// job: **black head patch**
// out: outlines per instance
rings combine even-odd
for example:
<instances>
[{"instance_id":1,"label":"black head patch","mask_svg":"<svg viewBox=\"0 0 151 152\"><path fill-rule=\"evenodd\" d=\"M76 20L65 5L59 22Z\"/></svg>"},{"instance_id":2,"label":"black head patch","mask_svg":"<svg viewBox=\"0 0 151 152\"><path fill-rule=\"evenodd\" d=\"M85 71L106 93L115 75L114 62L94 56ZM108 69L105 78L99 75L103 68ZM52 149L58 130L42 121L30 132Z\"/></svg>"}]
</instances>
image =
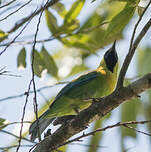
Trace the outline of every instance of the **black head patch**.
<instances>
[{"instance_id":1,"label":"black head patch","mask_svg":"<svg viewBox=\"0 0 151 152\"><path fill-rule=\"evenodd\" d=\"M114 68L118 60L118 58L115 47L115 41L113 45L112 47L113 48L111 48L105 53L104 58L107 68L113 73Z\"/></svg>"}]
</instances>

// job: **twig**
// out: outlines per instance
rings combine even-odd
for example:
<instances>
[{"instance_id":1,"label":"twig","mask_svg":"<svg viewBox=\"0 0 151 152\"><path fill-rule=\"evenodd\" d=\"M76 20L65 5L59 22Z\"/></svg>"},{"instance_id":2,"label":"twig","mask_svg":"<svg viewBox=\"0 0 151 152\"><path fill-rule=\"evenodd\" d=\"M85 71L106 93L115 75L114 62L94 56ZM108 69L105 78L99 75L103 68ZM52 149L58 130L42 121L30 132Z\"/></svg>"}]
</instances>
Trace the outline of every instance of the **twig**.
<instances>
[{"instance_id":1,"label":"twig","mask_svg":"<svg viewBox=\"0 0 151 152\"><path fill-rule=\"evenodd\" d=\"M123 152L128 152L128 151L133 149L137 146L132 146L134 147L130 147L123 150Z\"/></svg>"},{"instance_id":2,"label":"twig","mask_svg":"<svg viewBox=\"0 0 151 152\"><path fill-rule=\"evenodd\" d=\"M9 123L2 125L0 125L0 129L1 129L8 126L16 124L19 124L23 122L11 122L13 123ZM25 121L22 123L32 123L29 121Z\"/></svg>"},{"instance_id":3,"label":"twig","mask_svg":"<svg viewBox=\"0 0 151 152\"><path fill-rule=\"evenodd\" d=\"M35 150L34 148L33 152L38 152L44 150L42 151L49 152L55 150L59 146L66 142L69 138L87 128L87 127L92 121L103 118L106 115L121 104L131 99L136 98L136 95L141 93L150 88L151 88L151 73L149 73L147 74L138 80L125 87L120 88L122 89L116 90L111 94L107 96L102 98L98 101L94 103L89 107L86 109L82 111L77 115L70 121L69 122L64 124L51 135L46 137L46 138L36 145ZM141 124L145 122L140 122Z\"/></svg>"},{"instance_id":4,"label":"twig","mask_svg":"<svg viewBox=\"0 0 151 152\"><path fill-rule=\"evenodd\" d=\"M20 36L25 29L32 19L31 17L29 21L28 19L28 21L24 27L22 29L14 38L5 48L4 50L0 52L0 56L4 53L11 44L16 40L18 36Z\"/></svg>"},{"instance_id":5,"label":"twig","mask_svg":"<svg viewBox=\"0 0 151 152\"><path fill-rule=\"evenodd\" d=\"M139 133L149 136L151 136L151 134L141 131L131 126L129 126L126 124L125 124L122 126L133 130Z\"/></svg>"},{"instance_id":6,"label":"twig","mask_svg":"<svg viewBox=\"0 0 151 152\"><path fill-rule=\"evenodd\" d=\"M13 148L15 148L19 145L11 145L13 146L0 147L0 150L4 150L2 151L7 152L5 151ZM20 145L20 147L30 147L34 145L32 145Z\"/></svg>"},{"instance_id":7,"label":"twig","mask_svg":"<svg viewBox=\"0 0 151 152\"><path fill-rule=\"evenodd\" d=\"M6 19L20 10L31 2L33 0L29 0L29 1L17 9L13 12L9 14L5 17L1 19L0 18L0 22Z\"/></svg>"},{"instance_id":8,"label":"twig","mask_svg":"<svg viewBox=\"0 0 151 152\"><path fill-rule=\"evenodd\" d=\"M129 52L132 48L132 47L135 35L137 28L143 17L146 11L150 5L151 4L151 0L145 8L143 12L139 18L139 19L135 25L132 35L130 43Z\"/></svg>"},{"instance_id":9,"label":"twig","mask_svg":"<svg viewBox=\"0 0 151 152\"><path fill-rule=\"evenodd\" d=\"M7 67L2 67L4 68L0 69L0 75L10 76L17 77L22 77L20 75L10 74L8 73L11 71L7 71L3 70Z\"/></svg>"},{"instance_id":10,"label":"twig","mask_svg":"<svg viewBox=\"0 0 151 152\"><path fill-rule=\"evenodd\" d=\"M10 135L18 139L20 139L20 137L12 133L5 130L0 130L0 132ZM34 142L24 137L22 137L23 140L33 143L37 143L35 142ZM18 146L19 146L19 145L18 144Z\"/></svg>"},{"instance_id":11,"label":"twig","mask_svg":"<svg viewBox=\"0 0 151 152\"><path fill-rule=\"evenodd\" d=\"M10 5L11 4L17 0L13 0L9 2L1 6L0 5L0 9Z\"/></svg>"},{"instance_id":12,"label":"twig","mask_svg":"<svg viewBox=\"0 0 151 152\"><path fill-rule=\"evenodd\" d=\"M17 4L10 6L0 11L0 16L4 14L8 14L6 13L12 9L15 10L13 9L17 9L15 8L21 5L17 3Z\"/></svg>"},{"instance_id":13,"label":"twig","mask_svg":"<svg viewBox=\"0 0 151 152\"><path fill-rule=\"evenodd\" d=\"M70 143L70 145L77 145L85 147L91 147L104 148L109 148L106 146L94 145L87 144L77 143Z\"/></svg>"},{"instance_id":14,"label":"twig","mask_svg":"<svg viewBox=\"0 0 151 152\"><path fill-rule=\"evenodd\" d=\"M85 134L84 132L83 135L80 136L66 142L58 146L59 147L66 145L73 142L78 141L82 138L92 135L93 135L98 132L102 131L106 131L107 129L111 129L111 128L123 126L131 129L135 129L137 132L142 133L146 135L147 135L151 136L150 134L145 133L141 131L139 131L132 127L126 125L142 124L149 123L151 123L151 120L146 120L148 121L135 121L123 122L119 122L113 125L110 125L106 127L97 129L96 130Z\"/></svg>"},{"instance_id":15,"label":"twig","mask_svg":"<svg viewBox=\"0 0 151 152\"><path fill-rule=\"evenodd\" d=\"M117 89L121 88L123 86L124 78L126 74L128 68L133 56L138 45L148 30L151 26L151 18L143 28L136 39L134 43L133 45L133 43L136 30L144 15L149 6L150 6L151 2L151 1L150 1L144 10L136 24L133 31L130 44L129 50L127 55L125 59L121 69L120 72L117 84Z\"/></svg>"},{"instance_id":16,"label":"twig","mask_svg":"<svg viewBox=\"0 0 151 152\"><path fill-rule=\"evenodd\" d=\"M38 137L40 143L41 140L41 135L39 129L39 125L38 110L37 95L36 90L36 86L34 77L35 77L34 69L34 65L35 51L36 41L38 33L41 20L42 15L44 10L45 10L45 8L47 5L49 1L50 0L47 0L47 1L44 6L45 7L41 7L43 8L41 11L38 22L35 35L34 40L33 47L32 51L33 49L32 54L32 61L31 65L32 73L32 79L34 94L34 110L36 117L38 132Z\"/></svg>"},{"instance_id":17,"label":"twig","mask_svg":"<svg viewBox=\"0 0 151 152\"><path fill-rule=\"evenodd\" d=\"M104 22L100 24L92 27L81 30L76 33L74 33L66 34L65 36L61 36L60 33L60 32L53 35L48 38L41 40L36 40L36 43L42 43L51 41L56 39L57 38L65 38L73 36L78 34L82 34L93 31L94 30L103 25L108 23L109 22ZM19 45L25 45L32 44L35 42L33 41L14 41L14 42L10 44ZM1 45L0 43L0 47L6 46L9 44L7 43L2 43Z\"/></svg>"},{"instance_id":18,"label":"twig","mask_svg":"<svg viewBox=\"0 0 151 152\"><path fill-rule=\"evenodd\" d=\"M7 97L0 99L0 102L7 101L5 100L10 100L15 98L19 98L25 96L26 95L26 91L25 93L23 93L16 95ZM40 92L42 90L48 89L53 87L57 85L69 83L68 81L66 82L59 82L53 85L47 86L42 87L36 90L36 92ZM34 91L30 91L29 94L34 93Z\"/></svg>"},{"instance_id":19,"label":"twig","mask_svg":"<svg viewBox=\"0 0 151 152\"><path fill-rule=\"evenodd\" d=\"M17 146L16 152L18 152L20 147L21 141L23 138L22 136L23 124L25 114L26 106L28 101L29 93L28 93L30 90L31 85L32 81L30 81L28 88L28 90L26 94L26 100L23 108L23 112L21 120L21 124L20 135L18 143L18 148Z\"/></svg>"},{"instance_id":20,"label":"twig","mask_svg":"<svg viewBox=\"0 0 151 152\"><path fill-rule=\"evenodd\" d=\"M42 11L44 7L42 7L35 12L24 18L17 22L13 28L8 31L8 33L11 33L15 31L19 28L29 20L37 15ZM46 9L51 6L58 2L60 0L51 0L47 5L45 8Z\"/></svg>"}]
</instances>

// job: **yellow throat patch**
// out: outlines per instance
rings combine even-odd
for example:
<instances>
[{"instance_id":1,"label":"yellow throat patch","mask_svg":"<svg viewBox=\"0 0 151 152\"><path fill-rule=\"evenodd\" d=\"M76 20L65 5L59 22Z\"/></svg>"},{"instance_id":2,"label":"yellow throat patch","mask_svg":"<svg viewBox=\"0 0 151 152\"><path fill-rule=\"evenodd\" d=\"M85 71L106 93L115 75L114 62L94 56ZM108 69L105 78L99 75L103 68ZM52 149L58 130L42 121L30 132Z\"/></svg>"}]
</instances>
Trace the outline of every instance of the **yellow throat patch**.
<instances>
[{"instance_id":1,"label":"yellow throat patch","mask_svg":"<svg viewBox=\"0 0 151 152\"><path fill-rule=\"evenodd\" d=\"M106 75L106 71L104 70L102 66L100 66L97 70L97 72L99 72L104 75Z\"/></svg>"}]
</instances>

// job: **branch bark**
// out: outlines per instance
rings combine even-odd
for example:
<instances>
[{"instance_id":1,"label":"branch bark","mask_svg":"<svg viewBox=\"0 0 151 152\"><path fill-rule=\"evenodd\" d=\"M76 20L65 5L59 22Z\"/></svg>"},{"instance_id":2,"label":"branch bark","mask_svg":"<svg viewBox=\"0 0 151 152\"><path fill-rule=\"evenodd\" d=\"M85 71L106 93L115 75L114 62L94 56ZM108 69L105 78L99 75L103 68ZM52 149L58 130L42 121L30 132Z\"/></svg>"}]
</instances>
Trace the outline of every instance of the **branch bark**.
<instances>
[{"instance_id":1,"label":"branch bark","mask_svg":"<svg viewBox=\"0 0 151 152\"><path fill-rule=\"evenodd\" d=\"M34 152L38 152L42 151L45 152L49 152L54 150L59 147L72 136L86 129L89 123L90 123L94 120L100 119L101 118L117 107L121 104L130 99L135 98L141 93L150 88L151 88L151 73L149 73L140 79L125 87L119 88L121 89L116 89L112 94L101 99L98 100L101 100L93 104L88 108L82 111L74 118L68 123L64 124L55 132L51 135L45 138L44 140L37 144L36 148L32 151Z\"/></svg>"},{"instance_id":2,"label":"branch bark","mask_svg":"<svg viewBox=\"0 0 151 152\"><path fill-rule=\"evenodd\" d=\"M54 150L63 145L69 138L87 128L88 125L94 120L100 119L101 118L117 107L121 104L130 99L138 97L138 93L139 94L150 88L151 88L151 73L149 73L140 79L134 82L128 86L126 87L123 86L124 78L130 63L137 47L140 42L147 32L151 26L151 19L149 19L149 20L145 25L137 37L135 41L132 46L130 48L123 65L121 70L115 91L111 94L101 99L97 102L93 104L88 108L82 111L76 116L68 123L64 124L56 131L51 135L45 138L44 140L37 144L33 152L38 152L42 151L45 152L49 152ZM134 35L135 33L135 27L134 29ZM148 7L151 4L149 3Z\"/></svg>"}]
</instances>

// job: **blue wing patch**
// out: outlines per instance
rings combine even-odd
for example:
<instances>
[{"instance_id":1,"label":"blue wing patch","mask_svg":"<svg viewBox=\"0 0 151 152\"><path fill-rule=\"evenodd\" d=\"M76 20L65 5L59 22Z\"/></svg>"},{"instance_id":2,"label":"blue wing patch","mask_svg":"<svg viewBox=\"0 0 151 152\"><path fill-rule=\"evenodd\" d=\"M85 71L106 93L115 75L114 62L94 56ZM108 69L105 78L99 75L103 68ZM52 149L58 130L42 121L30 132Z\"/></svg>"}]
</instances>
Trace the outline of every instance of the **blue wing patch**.
<instances>
[{"instance_id":1,"label":"blue wing patch","mask_svg":"<svg viewBox=\"0 0 151 152\"><path fill-rule=\"evenodd\" d=\"M95 71L94 71L92 72L91 72L87 74L83 75L76 79L72 81L68 84L59 92L54 101L58 99L60 97L65 94L69 91L74 88L82 85L86 83L91 80L95 79L98 75L99 74Z\"/></svg>"}]
</instances>

